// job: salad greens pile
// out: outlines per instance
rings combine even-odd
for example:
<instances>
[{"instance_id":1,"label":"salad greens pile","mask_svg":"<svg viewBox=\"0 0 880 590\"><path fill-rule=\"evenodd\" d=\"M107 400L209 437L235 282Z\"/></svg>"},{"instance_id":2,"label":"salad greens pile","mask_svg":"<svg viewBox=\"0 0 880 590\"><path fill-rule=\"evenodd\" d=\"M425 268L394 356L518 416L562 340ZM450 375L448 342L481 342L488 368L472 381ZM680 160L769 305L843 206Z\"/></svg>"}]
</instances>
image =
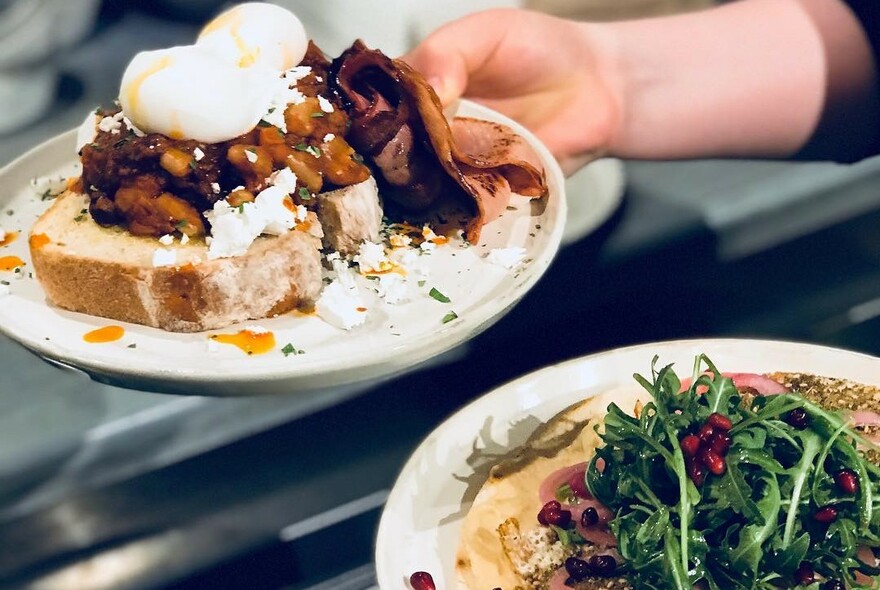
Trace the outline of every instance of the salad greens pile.
<instances>
[{"instance_id":1,"label":"salad greens pile","mask_svg":"<svg viewBox=\"0 0 880 590\"><path fill-rule=\"evenodd\" d=\"M588 467L586 478L590 491L616 514L611 526L626 564L627 578L635 589L690 590L696 587L723 590L793 588L877 588L879 571L857 559L857 552L880 547L880 467L869 462L857 446L872 446L847 424L839 413L823 409L793 394L758 396L745 403L730 378L724 377L704 354L695 360L692 385L682 393L680 380L669 365L657 371L657 357L652 364L653 381L634 376L654 396L635 419L612 403L605 420L604 443ZM714 412L729 418L733 425L728 432L731 442L725 458L726 468L721 475L707 474L700 486L690 477L680 439L696 432ZM834 476L847 469L857 476L857 489L843 490ZM790 425L791 411L807 417L806 424Z\"/></svg>"}]
</instances>

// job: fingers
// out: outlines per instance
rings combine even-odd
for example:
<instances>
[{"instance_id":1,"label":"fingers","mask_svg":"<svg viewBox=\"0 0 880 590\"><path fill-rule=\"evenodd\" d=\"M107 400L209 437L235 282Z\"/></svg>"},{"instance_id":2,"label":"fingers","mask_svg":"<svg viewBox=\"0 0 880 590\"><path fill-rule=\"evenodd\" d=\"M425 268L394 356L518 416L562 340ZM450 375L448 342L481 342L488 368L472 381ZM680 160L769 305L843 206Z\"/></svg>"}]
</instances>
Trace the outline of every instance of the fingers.
<instances>
[{"instance_id":1,"label":"fingers","mask_svg":"<svg viewBox=\"0 0 880 590\"><path fill-rule=\"evenodd\" d=\"M465 94L471 74L478 71L490 58L505 36L508 20L519 12L508 9L497 9L474 14L448 24L434 32L417 47L402 58L421 73L434 88L443 104L448 105Z\"/></svg>"}]
</instances>

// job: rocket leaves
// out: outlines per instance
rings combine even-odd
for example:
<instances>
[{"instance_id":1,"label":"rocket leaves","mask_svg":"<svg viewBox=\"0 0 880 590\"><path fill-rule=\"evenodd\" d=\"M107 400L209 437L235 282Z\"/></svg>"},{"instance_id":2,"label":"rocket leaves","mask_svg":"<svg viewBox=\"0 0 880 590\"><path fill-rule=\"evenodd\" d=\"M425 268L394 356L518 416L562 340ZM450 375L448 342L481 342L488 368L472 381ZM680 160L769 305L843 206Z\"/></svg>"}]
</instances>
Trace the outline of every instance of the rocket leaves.
<instances>
[{"instance_id":1,"label":"rocket leaves","mask_svg":"<svg viewBox=\"0 0 880 590\"><path fill-rule=\"evenodd\" d=\"M871 445L836 412L821 408L795 394L743 397L730 379L722 375L707 357L699 356L695 362L690 386L685 389L670 365L658 369L655 357L650 380L636 374L635 378L652 396L635 418L614 404L609 405L602 435L605 445L597 451L586 473L587 484L593 494L616 514L610 526L618 541L618 550L627 563L628 580L636 590L668 589L751 590L798 587L795 573L806 564L815 574L815 582L802 588L818 589L827 580L838 580L850 588L872 588L879 584L865 582L880 571L858 560L859 549L880 547L880 468L867 460L860 448ZM730 442L723 474L708 474L700 486L691 479L680 441L684 436L696 433L713 412L731 419ZM835 485L834 474L845 468L854 471L860 484L854 495ZM807 415L807 427L798 429L787 418L794 409ZM828 523L816 518L818 511L832 506L836 517Z\"/></svg>"}]
</instances>

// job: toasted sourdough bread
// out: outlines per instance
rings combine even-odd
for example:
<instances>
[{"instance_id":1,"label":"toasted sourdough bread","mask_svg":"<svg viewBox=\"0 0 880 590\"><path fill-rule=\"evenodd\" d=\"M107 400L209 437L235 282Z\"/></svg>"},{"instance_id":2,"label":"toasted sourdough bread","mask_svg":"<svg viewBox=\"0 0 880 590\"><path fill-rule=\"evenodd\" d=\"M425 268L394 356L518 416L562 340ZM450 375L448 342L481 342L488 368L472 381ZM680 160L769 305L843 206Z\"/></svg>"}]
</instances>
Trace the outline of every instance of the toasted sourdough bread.
<instances>
[{"instance_id":1,"label":"toasted sourdough bread","mask_svg":"<svg viewBox=\"0 0 880 590\"><path fill-rule=\"evenodd\" d=\"M545 423L519 448L514 450L492 469L486 482L477 495L463 523L456 565L460 589L475 590L498 588L505 590L547 590L550 578L570 554L548 528L537 525L536 516L539 509L538 490L545 478L558 469L590 460L601 441L592 427L600 424L609 403L613 401L627 411L650 398L649 394L637 387L616 389L568 407ZM799 373L777 372L767 376L809 400L830 409L880 411L880 387L846 380ZM589 579L575 584L573 590L623 590L631 587L624 577L604 579ZM880 426L859 427L868 437L876 437ZM869 452L868 457L880 462L878 453Z\"/></svg>"},{"instance_id":2,"label":"toasted sourdough bread","mask_svg":"<svg viewBox=\"0 0 880 590\"><path fill-rule=\"evenodd\" d=\"M300 306L312 306L322 287L320 250L323 231L315 215L311 213L301 229L295 229L282 236L257 238L245 255L208 261L205 241L196 238L185 245L175 242L176 262L173 266L153 267L153 254L163 246L155 238L137 237L120 228L104 228L82 211L88 208L88 196L68 191L58 197L50 208L38 219L31 232L31 254L36 275L49 300L63 309L179 332L192 332L218 328L240 321L274 316Z\"/></svg>"}]
</instances>

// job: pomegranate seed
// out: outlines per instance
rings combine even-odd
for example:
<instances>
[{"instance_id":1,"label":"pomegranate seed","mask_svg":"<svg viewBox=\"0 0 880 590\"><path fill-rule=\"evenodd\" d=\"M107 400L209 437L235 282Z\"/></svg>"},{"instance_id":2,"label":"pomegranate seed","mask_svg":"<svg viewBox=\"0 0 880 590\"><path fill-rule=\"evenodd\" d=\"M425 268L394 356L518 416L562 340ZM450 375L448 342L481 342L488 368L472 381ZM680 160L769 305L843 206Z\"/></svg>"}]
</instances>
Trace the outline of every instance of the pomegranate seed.
<instances>
[{"instance_id":1,"label":"pomegranate seed","mask_svg":"<svg viewBox=\"0 0 880 590\"><path fill-rule=\"evenodd\" d=\"M813 583L815 579L814 571L811 565L807 562L801 562L801 563L794 573L794 580L800 585L807 586Z\"/></svg>"},{"instance_id":2,"label":"pomegranate seed","mask_svg":"<svg viewBox=\"0 0 880 590\"><path fill-rule=\"evenodd\" d=\"M553 500L546 503L539 512L537 518L538 522L543 525L547 526L549 524L546 516L547 512L551 512L552 511L557 512L561 510L561 504L557 501Z\"/></svg>"},{"instance_id":3,"label":"pomegranate seed","mask_svg":"<svg viewBox=\"0 0 880 590\"><path fill-rule=\"evenodd\" d=\"M680 442L682 451L685 457L694 457L698 451L700 446L700 440L697 436L690 434L683 437Z\"/></svg>"},{"instance_id":4,"label":"pomegranate seed","mask_svg":"<svg viewBox=\"0 0 880 590\"><path fill-rule=\"evenodd\" d=\"M568 483L575 495L580 498L590 498L592 497L586 485L585 478L585 472L578 472L568 479Z\"/></svg>"},{"instance_id":5,"label":"pomegranate seed","mask_svg":"<svg viewBox=\"0 0 880 590\"><path fill-rule=\"evenodd\" d=\"M699 453L698 459L702 464L706 466L711 473L715 475L722 475L726 470L726 465L723 458L716 452L710 449L705 449Z\"/></svg>"},{"instance_id":6,"label":"pomegranate seed","mask_svg":"<svg viewBox=\"0 0 880 590\"><path fill-rule=\"evenodd\" d=\"M719 413L712 413L708 418L707 423L716 429L724 431L729 431L733 426L732 422L728 417L723 415Z\"/></svg>"},{"instance_id":7,"label":"pomegranate seed","mask_svg":"<svg viewBox=\"0 0 880 590\"><path fill-rule=\"evenodd\" d=\"M821 523L825 524L829 524L835 521L838 514L838 510L833 506L828 506L820 508L813 516L814 520Z\"/></svg>"},{"instance_id":8,"label":"pomegranate seed","mask_svg":"<svg viewBox=\"0 0 880 590\"><path fill-rule=\"evenodd\" d=\"M575 557L568 557L564 564L566 571L571 578L575 581L580 581L590 576L592 571L588 562Z\"/></svg>"},{"instance_id":9,"label":"pomegranate seed","mask_svg":"<svg viewBox=\"0 0 880 590\"><path fill-rule=\"evenodd\" d=\"M432 577L429 573L422 571L413 573L410 577L410 584L414 590L436 590L436 587Z\"/></svg>"},{"instance_id":10,"label":"pomegranate seed","mask_svg":"<svg viewBox=\"0 0 880 590\"><path fill-rule=\"evenodd\" d=\"M547 511L546 518L548 524L562 528L566 528L571 521L572 515L571 511L567 510L560 510L556 511Z\"/></svg>"},{"instance_id":11,"label":"pomegranate seed","mask_svg":"<svg viewBox=\"0 0 880 590\"><path fill-rule=\"evenodd\" d=\"M617 566L616 560L611 555L595 555L589 559L589 565L593 572L596 576L605 578L613 576L616 570Z\"/></svg>"},{"instance_id":12,"label":"pomegranate seed","mask_svg":"<svg viewBox=\"0 0 880 590\"><path fill-rule=\"evenodd\" d=\"M701 426L698 432L698 437L702 442L707 443L711 437L714 433L714 428L708 423Z\"/></svg>"},{"instance_id":13,"label":"pomegranate seed","mask_svg":"<svg viewBox=\"0 0 880 590\"><path fill-rule=\"evenodd\" d=\"M698 488L703 485L705 477L705 471L703 465L694 460L689 460L686 465L688 475Z\"/></svg>"},{"instance_id":14,"label":"pomegranate seed","mask_svg":"<svg viewBox=\"0 0 880 590\"><path fill-rule=\"evenodd\" d=\"M732 441L730 435L726 432L717 432L710 437L709 448L713 451L722 456L726 455L731 445Z\"/></svg>"},{"instance_id":15,"label":"pomegranate seed","mask_svg":"<svg viewBox=\"0 0 880 590\"><path fill-rule=\"evenodd\" d=\"M844 493L852 495L858 491L859 485L858 475L853 470L847 469L843 469L837 473L834 477L836 484Z\"/></svg>"},{"instance_id":16,"label":"pomegranate seed","mask_svg":"<svg viewBox=\"0 0 880 590\"><path fill-rule=\"evenodd\" d=\"M785 420L788 424L800 430L806 429L809 425L810 421L809 416L803 408L796 408L788 413Z\"/></svg>"},{"instance_id":17,"label":"pomegranate seed","mask_svg":"<svg viewBox=\"0 0 880 590\"><path fill-rule=\"evenodd\" d=\"M596 508L592 507L587 507L584 511L581 516L581 523L584 528L595 526L599 521L599 516Z\"/></svg>"},{"instance_id":18,"label":"pomegranate seed","mask_svg":"<svg viewBox=\"0 0 880 590\"><path fill-rule=\"evenodd\" d=\"M846 590L844 584L838 580L832 579L825 582L822 587L822 590Z\"/></svg>"}]
</instances>

